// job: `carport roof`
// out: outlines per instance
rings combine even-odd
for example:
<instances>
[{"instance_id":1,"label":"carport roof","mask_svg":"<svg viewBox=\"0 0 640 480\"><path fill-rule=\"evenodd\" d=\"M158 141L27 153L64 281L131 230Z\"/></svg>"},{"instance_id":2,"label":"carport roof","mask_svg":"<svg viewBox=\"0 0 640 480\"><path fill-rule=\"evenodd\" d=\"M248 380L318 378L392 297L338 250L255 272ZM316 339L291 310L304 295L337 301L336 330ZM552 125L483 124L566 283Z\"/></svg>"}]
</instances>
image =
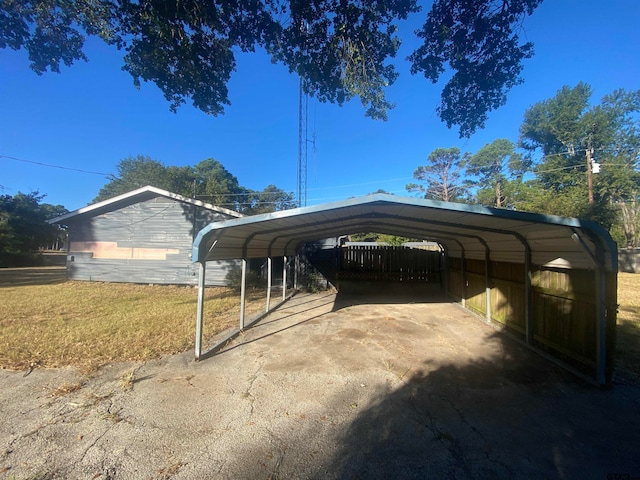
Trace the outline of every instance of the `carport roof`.
<instances>
[{"instance_id":1,"label":"carport roof","mask_svg":"<svg viewBox=\"0 0 640 480\"><path fill-rule=\"evenodd\" d=\"M566 268L595 268L598 263L610 271L617 271L617 248L607 231L594 222L583 220L462 204L380 194L375 194L341 201L212 223L200 231L193 245L193 262L214 260L294 255L305 242L361 232L375 232L440 242L451 256L482 259L489 258L494 261L521 263L530 252L532 264Z\"/></svg>"}]
</instances>

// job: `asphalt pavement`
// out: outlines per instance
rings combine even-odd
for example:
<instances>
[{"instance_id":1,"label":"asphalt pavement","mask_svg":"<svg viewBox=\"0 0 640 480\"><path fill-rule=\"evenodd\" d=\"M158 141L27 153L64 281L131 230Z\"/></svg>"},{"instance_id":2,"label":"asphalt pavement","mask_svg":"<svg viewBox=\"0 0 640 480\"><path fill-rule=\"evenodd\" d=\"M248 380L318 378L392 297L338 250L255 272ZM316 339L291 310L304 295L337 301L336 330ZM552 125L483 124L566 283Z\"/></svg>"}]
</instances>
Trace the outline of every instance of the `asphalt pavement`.
<instances>
[{"instance_id":1,"label":"asphalt pavement","mask_svg":"<svg viewBox=\"0 0 640 480\"><path fill-rule=\"evenodd\" d=\"M195 362L191 351L148 362L109 365L87 376L71 368L22 372L0 371L0 478L21 479L356 479L490 479L500 478L579 479L640 478L640 388L624 384L605 390L588 385L436 294L393 296L381 294L299 294L206 361Z\"/></svg>"}]
</instances>

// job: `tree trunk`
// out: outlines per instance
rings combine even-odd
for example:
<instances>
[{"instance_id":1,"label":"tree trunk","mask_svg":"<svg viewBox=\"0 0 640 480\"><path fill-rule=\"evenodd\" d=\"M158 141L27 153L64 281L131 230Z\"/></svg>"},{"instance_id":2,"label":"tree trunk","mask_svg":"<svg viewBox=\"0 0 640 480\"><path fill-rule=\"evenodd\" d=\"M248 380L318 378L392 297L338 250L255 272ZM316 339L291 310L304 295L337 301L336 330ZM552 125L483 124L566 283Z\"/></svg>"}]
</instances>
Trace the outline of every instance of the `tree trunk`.
<instances>
[{"instance_id":1,"label":"tree trunk","mask_svg":"<svg viewBox=\"0 0 640 480\"><path fill-rule=\"evenodd\" d=\"M620 209L622 216L623 226L627 247L628 248L635 248L638 244L637 219L640 213L639 210L639 206L635 194L634 194L630 202L619 201L617 204Z\"/></svg>"}]
</instances>

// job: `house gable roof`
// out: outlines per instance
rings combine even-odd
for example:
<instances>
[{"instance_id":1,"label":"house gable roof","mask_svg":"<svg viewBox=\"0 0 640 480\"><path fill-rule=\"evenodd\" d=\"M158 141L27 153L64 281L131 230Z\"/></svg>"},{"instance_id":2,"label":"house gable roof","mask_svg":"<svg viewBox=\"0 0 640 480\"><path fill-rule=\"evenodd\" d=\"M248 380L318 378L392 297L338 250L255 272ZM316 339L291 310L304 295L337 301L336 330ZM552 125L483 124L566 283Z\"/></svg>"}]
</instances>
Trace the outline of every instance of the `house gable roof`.
<instances>
[{"instance_id":1,"label":"house gable roof","mask_svg":"<svg viewBox=\"0 0 640 480\"><path fill-rule=\"evenodd\" d=\"M179 202L196 206L215 212L238 218L245 216L238 212L177 194L172 192L148 185L140 188L82 208L73 211L61 216L49 220L49 224L62 224L66 221L81 216L85 216L90 217L99 215L106 212L117 210L126 206L152 199L160 196L173 199Z\"/></svg>"}]
</instances>

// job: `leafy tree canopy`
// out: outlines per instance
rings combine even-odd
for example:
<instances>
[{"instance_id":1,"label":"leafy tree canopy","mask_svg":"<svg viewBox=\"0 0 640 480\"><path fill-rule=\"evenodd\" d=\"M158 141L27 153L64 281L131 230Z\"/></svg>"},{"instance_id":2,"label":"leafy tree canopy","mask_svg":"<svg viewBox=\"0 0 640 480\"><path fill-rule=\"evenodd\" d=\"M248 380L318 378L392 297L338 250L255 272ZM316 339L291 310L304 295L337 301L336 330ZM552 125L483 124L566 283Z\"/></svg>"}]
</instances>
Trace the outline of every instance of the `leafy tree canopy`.
<instances>
[{"instance_id":1,"label":"leafy tree canopy","mask_svg":"<svg viewBox=\"0 0 640 480\"><path fill-rule=\"evenodd\" d=\"M530 165L524 161L522 155L515 152L513 143L506 139L497 139L484 146L475 154L468 157L467 166L467 173L478 178L470 183L480 188L478 195L480 203L500 208L509 206L510 195L508 193L510 181L521 178Z\"/></svg>"},{"instance_id":2,"label":"leafy tree canopy","mask_svg":"<svg viewBox=\"0 0 640 480\"><path fill-rule=\"evenodd\" d=\"M261 191L257 192L249 192L248 198L249 204L245 207L253 214L268 213L274 211L285 210L297 207L297 205L292 193L285 192L274 185L270 184Z\"/></svg>"},{"instance_id":3,"label":"leafy tree canopy","mask_svg":"<svg viewBox=\"0 0 640 480\"><path fill-rule=\"evenodd\" d=\"M591 119L586 116L592 91L591 86L580 82L575 88L564 86L553 98L536 103L525 112L524 120L520 128L520 145L531 153L539 149L544 157L536 169L537 178L547 188L561 189L583 183L584 175L576 175L577 171L583 170L585 164L584 155L589 133L592 129L590 123Z\"/></svg>"},{"instance_id":4,"label":"leafy tree canopy","mask_svg":"<svg viewBox=\"0 0 640 480\"><path fill-rule=\"evenodd\" d=\"M263 213L293 208L297 206L293 198L293 194L285 192L271 184L261 191L255 191L242 187L235 176L230 173L220 162L211 158L204 160L193 166L166 166L162 163L147 156L139 155L121 160L118 165L118 171L100 191L93 202L99 202L144 186L150 185L189 197L194 197L216 205L232 209L247 214Z\"/></svg>"},{"instance_id":5,"label":"leafy tree canopy","mask_svg":"<svg viewBox=\"0 0 640 480\"><path fill-rule=\"evenodd\" d=\"M420 184L412 183L407 185L406 189L411 192L419 191L423 193L425 198L444 201L453 201L460 200L464 193L464 185L462 179L467 158L467 155L461 155L460 149L456 147L450 148L437 148L429 154L426 165L419 166L413 173L413 177L421 182Z\"/></svg>"},{"instance_id":6,"label":"leafy tree canopy","mask_svg":"<svg viewBox=\"0 0 640 480\"><path fill-rule=\"evenodd\" d=\"M448 126L459 125L461 136L469 136L485 123L488 112L505 104L507 91L514 86L521 83L522 60L533 56L533 45L529 42L521 44L517 32L523 18L531 13L543 0L441 0L434 2L423 28L416 33L425 42L410 57L413 73L421 72L435 84L445 72L445 63L455 72L442 91L440 104L436 110Z\"/></svg>"},{"instance_id":7,"label":"leafy tree canopy","mask_svg":"<svg viewBox=\"0 0 640 480\"><path fill-rule=\"evenodd\" d=\"M369 232L365 233L349 234L349 240L355 242L375 242L381 244L387 244L391 246L401 246L405 243L415 241L420 241L422 240L388 234L384 234L373 232Z\"/></svg>"},{"instance_id":8,"label":"leafy tree canopy","mask_svg":"<svg viewBox=\"0 0 640 480\"><path fill-rule=\"evenodd\" d=\"M617 90L606 96L597 104L591 105L592 88L583 82L573 87L564 86L553 98L537 103L527 110L520 131L520 145L530 152L540 151L543 156L536 166L534 184L549 192L548 199L541 197L544 203L532 207L538 211L548 211L551 207L563 215L589 218L598 221L608 228L615 222L616 208L623 209L636 204L640 187L640 176L638 172L638 162L640 158L640 90L632 92ZM588 205L588 171L593 168L593 163L589 166L589 159L601 165L600 173L592 175L593 205ZM629 224L625 228L630 231L633 226Z\"/></svg>"},{"instance_id":9,"label":"leafy tree canopy","mask_svg":"<svg viewBox=\"0 0 640 480\"><path fill-rule=\"evenodd\" d=\"M630 247L640 246L640 90L630 92L620 89L604 96L598 104L591 103L592 88L584 82L573 87L563 86L554 97L536 103L525 112L518 145L525 153L516 152L516 145L506 139L496 139L473 154L461 154L458 148L439 148L432 151L425 164L414 171L414 176L420 183L407 185L407 190L421 192L427 198L471 202L503 208L593 219L609 229L617 243ZM591 189L588 173L591 169Z\"/></svg>"},{"instance_id":10,"label":"leafy tree canopy","mask_svg":"<svg viewBox=\"0 0 640 480\"><path fill-rule=\"evenodd\" d=\"M157 0L122 1L104 0L4 0L0 5L0 48L27 49L33 71L40 74L48 70L60 72L61 66L88 59L83 50L86 36L95 36L125 52L123 69L131 74L137 87L144 81L154 82L162 91L173 111L188 99L199 109L213 115L221 114L230 103L227 84L236 67L235 54L264 48L275 62L281 62L302 78L305 89L320 100L341 104L359 96L369 117L384 120L393 104L386 98L385 89L396 80L398 73L393 61L402 42L397 32L399 22L422 9L415 0L251 0L247 1ZM461 136L468 136L484 124L488 112L505 104L507 90L521 82L522 61L533 54L532 44L519 42L518 32L523 18L532 13L542 0L435 0L426 16L424 26L416 32L420 46L409 56L412 73L420 73L435 84L448 67L454 72L442 91L438 113L448 126L459 125Z\"/></svg>"},{"instance_id":11,"label":"leafy tree canopy","mask_svg":"<svg viewBox=\"0 0 640 480\"><path fill-rule=\"evenodd\" d=\"M0 195L0 266L27 266L37 262L36 254L40 246L52 244L61 233L60 228L47 223L48 219L67 213L66 209L60 205L53 205L40 203L45 196L36 191L28 194L18 193L14 196L6 195Z\"/></svg>"}]
</instances>

